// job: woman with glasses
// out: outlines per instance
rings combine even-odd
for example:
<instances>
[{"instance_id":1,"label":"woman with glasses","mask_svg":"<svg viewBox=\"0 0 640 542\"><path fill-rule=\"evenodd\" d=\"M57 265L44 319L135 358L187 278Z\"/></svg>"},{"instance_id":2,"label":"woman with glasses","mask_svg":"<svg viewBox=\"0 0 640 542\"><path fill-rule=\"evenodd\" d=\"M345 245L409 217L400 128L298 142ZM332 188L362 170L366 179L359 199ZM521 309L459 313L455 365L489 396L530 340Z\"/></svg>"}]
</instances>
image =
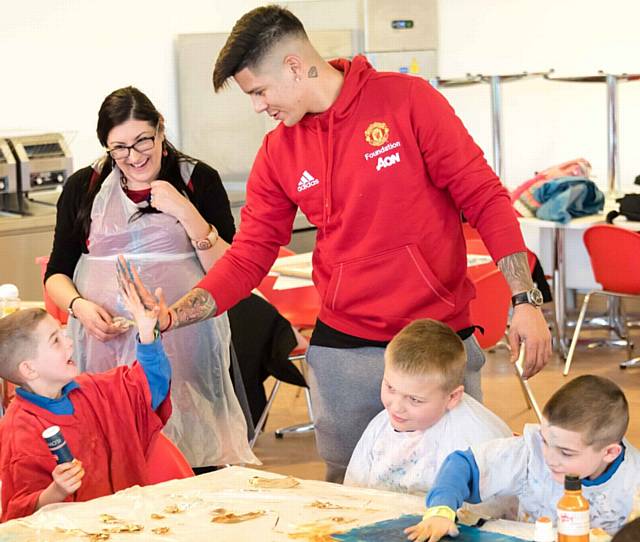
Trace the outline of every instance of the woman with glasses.
<instances>
[{"instance_id":1,"label":"woman with glasses","mask_svg":"<svg viewBox=\"0 0 640 542\"><path fill-rule=\"evenodd\" d=\"M59 200L53 247L45 278L47 292L57 305L70 312L69 329L74 339L74 359L83 371L98 372L109 370L114 359L130 364L135 358L136 330L132 328L117 284L116 257L124 253L146 283L163 285L166 302L172 303L181 297L225 251L234 233L234 224L227 195L217 172L209 166L178 151L166 138L163 118L145 94L132 86L113 91L103 102L98 115L97 136L107 153L97 162L74 173L67 181ZM229 373L230 331L227 314L218 318L167 334L162 341L173 368L172 389L173 414L165 430L195 468L232 463L256 462L248 446L246 422L233 389Z\"/></svg>"}]
</instances>

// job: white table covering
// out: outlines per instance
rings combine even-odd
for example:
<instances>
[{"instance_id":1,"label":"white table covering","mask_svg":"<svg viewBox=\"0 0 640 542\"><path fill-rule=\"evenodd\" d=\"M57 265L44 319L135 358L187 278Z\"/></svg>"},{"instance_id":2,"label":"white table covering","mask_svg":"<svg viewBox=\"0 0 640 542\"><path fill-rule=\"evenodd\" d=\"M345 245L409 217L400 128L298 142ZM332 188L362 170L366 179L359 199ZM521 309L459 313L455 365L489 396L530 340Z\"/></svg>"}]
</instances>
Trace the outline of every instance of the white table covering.
<instances>
[{"instance_id":1,"label":"white table covering","mask_svg":"<svg viewBox=\"0 0 640 542\"><path fill-rule=\"evenodd\" d=\"M248 482L254 476L278 478L282 475L240 467L229 468L192 478L167 482L153 486L129 488L113 495L81 503L66 503L47 506L29 517L0 525L0 542L54 541L85 542L92 539L73 529L81 529L89 533L97 533L114 525L101 522L100 514L109 514L128 523L145 526L142 532L111 534L109 540L115 542L197 541L213 542L313 540L311 534L322 535L396 517L402 514L422 514L424 510L423 497L339 485L320 481L300 480L300 486L288 489L256 489ZM256 519L234 524L211 523L213 509L221 509L238 514L261 510L267 513ZM488 523L490 529L516 535L532 535L532 525L499 521ZM153 534L152 528L169 527L168 534ZM165 513L166 506L174 506L182 511L176 513ZM328 503L335 508L319 508L317 501ZM164 519L152 519L150 514L162 514ZM57 533L56 528L68 531Z\"/></svg>"}]
</instances>

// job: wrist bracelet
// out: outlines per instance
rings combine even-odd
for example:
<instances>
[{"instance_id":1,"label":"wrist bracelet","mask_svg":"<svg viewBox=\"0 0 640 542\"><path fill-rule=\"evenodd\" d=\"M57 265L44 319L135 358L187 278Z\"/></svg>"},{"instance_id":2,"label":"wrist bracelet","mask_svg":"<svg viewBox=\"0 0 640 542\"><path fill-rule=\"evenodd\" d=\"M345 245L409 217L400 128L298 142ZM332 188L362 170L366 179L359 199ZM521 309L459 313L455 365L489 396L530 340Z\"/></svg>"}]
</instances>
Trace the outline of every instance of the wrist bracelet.
<instances>
[{"instance_id":1,"label":"wrist bracelet","mask_svg":"<svg viewBox=\"0 0 640 542\"><path fill-rule=\"evenodd\" d=\"M158 331L161 333L163 333L170 329L172 325L173 320L172 319L172 314L170 310L168 312L169 322L165 328Z\"/></svg>"},{"instance_id":2,"label":"wrist bracelet","mask_svg":"<svg viewBox=\"0 0 640 542\"><path fill-rule=\"evenodd\" d=\"M450 520L450 521L455 522L456 516L456 512L448 506L435 506L433 507L429 507L423 516L423 520L427 519L434 516L443 517Z\"/></svg>"},{"instance_id":3,"label":"wrist bracelet","mask_svg":"<svg viewBox=\"0 0 640 542\"><path fill-rule=\"evenodd\" d=\"M84 298L80 295L78 295L71 300L68 306L67 311L71 317L77 318L73 310L73 303L79 299L83 299Z\"/></svg>"}]
</instances>

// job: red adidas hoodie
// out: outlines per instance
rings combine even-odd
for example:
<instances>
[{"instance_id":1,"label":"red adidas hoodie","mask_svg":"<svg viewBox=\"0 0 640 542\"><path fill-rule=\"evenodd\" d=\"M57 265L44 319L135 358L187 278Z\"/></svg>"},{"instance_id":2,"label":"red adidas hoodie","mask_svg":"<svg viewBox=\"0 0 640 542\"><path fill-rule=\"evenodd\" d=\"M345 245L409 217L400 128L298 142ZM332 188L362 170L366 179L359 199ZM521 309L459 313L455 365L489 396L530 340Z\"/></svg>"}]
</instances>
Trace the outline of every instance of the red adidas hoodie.
<instances>
[{"instance_id":1,"label":"red adidas hoodie","mask_svg":"<svg viewBox=\"0 0 640 542\"><path fill-rule=\"evenodd\" d=\"M474 295L474 287L466 275L466 253L459 211L478 229L494 260L526 249L507 192L486 162L483 155L445 99L423 79L405 74L376 72L361 55L351 61L340 59L331 63L344 73L344 83L336 102L324 113L307 115L291 128L281 124L266 136L253 165L247 185L246 205L242 211L240 228L231 247L197 286L211 292L220 313L226 310L256 287L272 266L280 246L289 243L297 206L318 229L313 259L313 279L323 303L319 317L322 322L342 332L365 339L385 341L414 319L428 317L443 321L457 331L470 325L468 304Z\"/></svg>"}]
</instances>

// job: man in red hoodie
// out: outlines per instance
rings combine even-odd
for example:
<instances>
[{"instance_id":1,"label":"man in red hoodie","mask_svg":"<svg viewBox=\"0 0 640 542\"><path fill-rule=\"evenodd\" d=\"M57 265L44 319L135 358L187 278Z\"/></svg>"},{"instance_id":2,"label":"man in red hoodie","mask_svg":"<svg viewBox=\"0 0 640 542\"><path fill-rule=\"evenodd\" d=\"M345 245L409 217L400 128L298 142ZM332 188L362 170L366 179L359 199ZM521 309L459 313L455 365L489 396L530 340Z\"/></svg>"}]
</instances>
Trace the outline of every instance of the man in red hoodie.
<instances>
[{"instance_id":1,"label":"man in red hoodie","mask_svg":"<svg viewBox=\"0 0 640 542\"><path fill-rule=\"evenodd\" d=\"M523 241L507 192L446 100L423 79L406 75L376 72L362 56L325 62L309 42L301 22L286 9L266 5L240 17L217 60L213 77L216 92L231 76L250 97L255 109L282 122L266 136L250 173L241 227L228 251L193 290L175 304L161 323L164 327L180 327L223 312L247 295L269 271L281 246L288 244L297 207L318 229L313 259L313 279L323 302L308 354L318 449L328 467L327 480L341 481L352 450L369 421L382 407L379 396L385 344L412 320L427 317L444 321L464 339L468 357L466 390L480 400L480 370L485 358L474 337L468 306L475 289L466 275L466 255L460 211L478 231L511 287L515 302L510 337L514 360L520 341L527 340L526 376L532 376L546 364L551 352L550 333L539 308L542 298L532 282Z\"/></svg>"}]
</instances>

